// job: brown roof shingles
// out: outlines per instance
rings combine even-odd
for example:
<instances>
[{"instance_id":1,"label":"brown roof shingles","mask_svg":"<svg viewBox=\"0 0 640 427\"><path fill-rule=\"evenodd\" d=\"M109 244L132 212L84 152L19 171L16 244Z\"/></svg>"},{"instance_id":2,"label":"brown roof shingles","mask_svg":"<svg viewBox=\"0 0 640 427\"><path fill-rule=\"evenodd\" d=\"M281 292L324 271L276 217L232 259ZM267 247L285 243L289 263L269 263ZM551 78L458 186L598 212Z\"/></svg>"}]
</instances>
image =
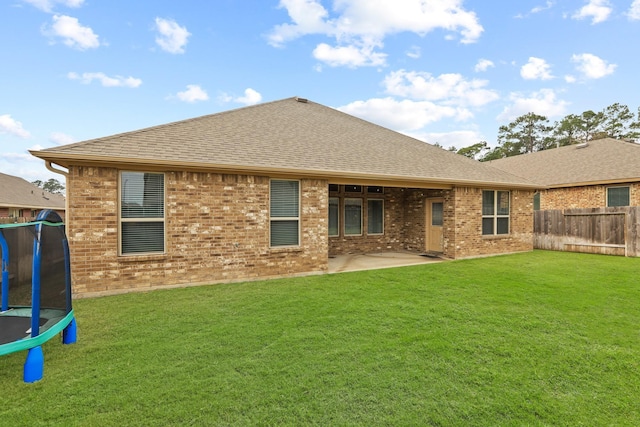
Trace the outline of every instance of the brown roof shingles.
<instances>
[{"instance_id":1,"label":"brown roof shingles","mask_svg":"<svg viewBox=\"0 0 640 427\"><path fill-rule=\"evenodd\" d=\"M57 194L53 194L35 186L22 178L6 174L0 173L0 207L22 208L35 209L46 209L65 210L65 200L63 196Z\"/></svg>"},{"instance_id":2,"label":"brown roof shingles","mask_svg":"<svg viewBox=\"0 0 640 427\"><path fill-rule=\"evenodd\" d=\"M461 156L311 101L301 102L296 97L281 100L162 125L145 129L33 152L35 156L66 166L72 163L79 164L88 160L96 162L155 164L198 167L208 169L232 169L268 171L301 171L308 175L318 174L323 176L348 177L358 176L401 181L428 181L453 184L480 183L529 188L534 187L529 181Z\"/></svg>"},{"instance_id":3,"label":"brown roof shingles","mask_svg":"<svg viewBox=\"0 0 640 427\"><path fill-rule=\"evenodd\" d=\"M561 187L591 184L640 181L640 144L609 138L589 141L585 144L573 145L505 158L488 162L492 166L548 187Z\"/></svg>"}]
</instances>

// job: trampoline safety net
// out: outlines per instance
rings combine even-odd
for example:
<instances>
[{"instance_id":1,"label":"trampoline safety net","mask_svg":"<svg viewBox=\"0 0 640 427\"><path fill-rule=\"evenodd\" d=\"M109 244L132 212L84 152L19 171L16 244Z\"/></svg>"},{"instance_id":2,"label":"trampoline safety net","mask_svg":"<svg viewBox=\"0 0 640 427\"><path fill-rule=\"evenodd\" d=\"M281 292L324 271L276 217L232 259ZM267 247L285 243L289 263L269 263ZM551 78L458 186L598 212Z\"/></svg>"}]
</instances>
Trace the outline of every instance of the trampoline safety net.
<instances>
[{"instance_id":1,"label":"trampoline safety net","mask_svg":"<svg viewBox=\"0 0 640 427\"><path fill-rule=\"evenodd\" d=\"M67 283L68 277L67 264L64 259L68 256L66 245L66 239L63 222L50 222L51 219L56 220L57 213L54 218L24 224L10 224L0 225L0 253L2 261L2 273L0 281L8 279L8 292L6 285L0 286L0 295L8 299L8 306L13 307L29 307L33 305L33 298L40 298L40 309L59 309L70 313L71 307L71 300ZM34 275L39 278L40 288L40 294L32 296ZM34 257L40 257L40 262L34 262ZM6 296L1 293L6 292Z\"/></svg>"}]
</instances>

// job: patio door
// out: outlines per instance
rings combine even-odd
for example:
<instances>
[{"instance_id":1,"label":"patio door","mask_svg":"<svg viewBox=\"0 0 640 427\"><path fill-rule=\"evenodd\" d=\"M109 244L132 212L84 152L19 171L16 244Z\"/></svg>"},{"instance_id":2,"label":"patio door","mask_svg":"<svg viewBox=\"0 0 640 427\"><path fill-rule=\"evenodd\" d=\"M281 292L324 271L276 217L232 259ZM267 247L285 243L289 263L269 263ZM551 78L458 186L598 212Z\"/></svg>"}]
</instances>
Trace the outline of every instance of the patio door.
<instances>
[{"instance_id":1,"label":"patio door","mask_svg":"<svg viewBox=\"0 0 640 427\"><path fill-rule=\"evenodd\" d=\"M426 225L425 248L427 252L432 252L443 253L443 199L439 199L426 199L425 205L426 209Z\"/></svg>"}]
</instances>

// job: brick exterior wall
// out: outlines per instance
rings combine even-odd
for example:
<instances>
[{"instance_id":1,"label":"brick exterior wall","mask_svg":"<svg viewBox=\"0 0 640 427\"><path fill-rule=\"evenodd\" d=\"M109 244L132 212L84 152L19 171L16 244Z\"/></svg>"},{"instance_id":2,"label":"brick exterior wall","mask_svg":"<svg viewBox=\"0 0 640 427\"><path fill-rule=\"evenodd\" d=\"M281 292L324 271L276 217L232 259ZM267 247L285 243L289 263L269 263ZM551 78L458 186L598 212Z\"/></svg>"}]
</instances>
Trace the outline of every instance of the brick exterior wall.
<instances>
[{"instance_id":1,"label":"brick exterior wall","mask_svg":"<svg viewBox=\"0 0 640 427\"><path fill-rule=\"evenodd\" d=\"M173 171L165 172L165 190L166 210L165 215L166 253L157 255L118 256L118 169L72 166L69 170L68 188L69 206L67 231L70 243L74 290L76 294L200 283L209 283L305 273L326 272L328 255L327 216L328 203L327 190L328 182L324 180L301 180L301 246L296 248L269 248L269 177Z\"/></svg>"},{"instance_id":2,"label":"brick exterior wall","mask_svg":"<svg viewBox=\"0 0 640 427\"><path fill-rule=\"evenodd\" d=\"M0 207L0 218L6 219L10 218L14 219L16 218L10 216L14 209L19 209L23 216L18 217L19 221L17 222L27 222L35 220L37 216L43 209L18 208ZM65 210L56 210L56 211L64 221L65 218ZM14 222L12 221L3 221L3 223Z\"/></svg>"},{"instance_id":3,"label":"brick exterior wall","mask_svg":"<svg viewBox=\"0 0 640 427\"><path fill-rule=\"evenodd\" d=\"M585 186L543 190L540 193L540 210L585 208L606 207L607 187L630 186L630 206L640 206L640 183L621 183L623 184L601 185Z\"/></svg>"},{"instance_id":4,"label":"brick exterior wall","mask_svg":"<svg viewBox=\"0 0 640 427\"><path fill-rule=\"evenodd\" d=\"M425 252L426 199L441 197L444 201L444 257L461 258L532 250L532 193L528 191L511 191L510 234L503 237L481 236L482 190L474 188L458 188L451 190L434 190L399 188L385 188L382 194L332 194L340 197L340 236L328 238L328 180L300 179L301 204L300 213L300 246L295 248L269 248L269 177L261 176L175 171L165 172L165 230L166 246L164 254L118 256L119 205L118 198L119 170L112 168L70 166L68 188L69 206L67 228L71 252L74 294L109 292L189 284L222 282L303 274L323 273L327 271L329 255L403 250ZM343 236L343 197L361 197L363 201L363 236ZM367 200L371 199L384 199L384 234L367 236Z\"/></svg>"},{"instance_id":5,"label":"brick exterior wall","mask_svg":"<svg viewBox=\"0 0 640 427\"><path fill-rule=\"evenodd\" d=\"M450 200L445 200L444 241L444 255L451 258L465 258L526 251L533 251L533 191L514 190L510 192L510 232L505 236L482 236L482 190L477 188L456 188Z\"/></svg>"}]
</instances>

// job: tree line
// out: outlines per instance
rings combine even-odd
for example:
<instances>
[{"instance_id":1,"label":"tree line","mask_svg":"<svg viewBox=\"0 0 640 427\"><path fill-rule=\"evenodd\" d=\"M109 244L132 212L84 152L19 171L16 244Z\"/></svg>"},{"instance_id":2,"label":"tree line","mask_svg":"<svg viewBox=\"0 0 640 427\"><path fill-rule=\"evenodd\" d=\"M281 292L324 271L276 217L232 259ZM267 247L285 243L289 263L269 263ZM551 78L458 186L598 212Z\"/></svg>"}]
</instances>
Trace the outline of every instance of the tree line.
<instances>
[{"instance_id":1,"label":"tree line","mask_svg":"<svg viewBox=\"0 0 640 427\"><path fill-rule=\"evenodd\" d=\"M490 148L486 141L482 141L467 147L457 149L451 146L450 151L481 161L487 161L569 145L582 143L592 140L610 137L623 140L636 141L640 139L640 107L635 115L626 105L615 103L598 112L588 110L579 115L569 114L562 119L551 124L547 117L531 112L516 118L513 122L499 127L496 147Z\"/></svg>"}]
</instances>

